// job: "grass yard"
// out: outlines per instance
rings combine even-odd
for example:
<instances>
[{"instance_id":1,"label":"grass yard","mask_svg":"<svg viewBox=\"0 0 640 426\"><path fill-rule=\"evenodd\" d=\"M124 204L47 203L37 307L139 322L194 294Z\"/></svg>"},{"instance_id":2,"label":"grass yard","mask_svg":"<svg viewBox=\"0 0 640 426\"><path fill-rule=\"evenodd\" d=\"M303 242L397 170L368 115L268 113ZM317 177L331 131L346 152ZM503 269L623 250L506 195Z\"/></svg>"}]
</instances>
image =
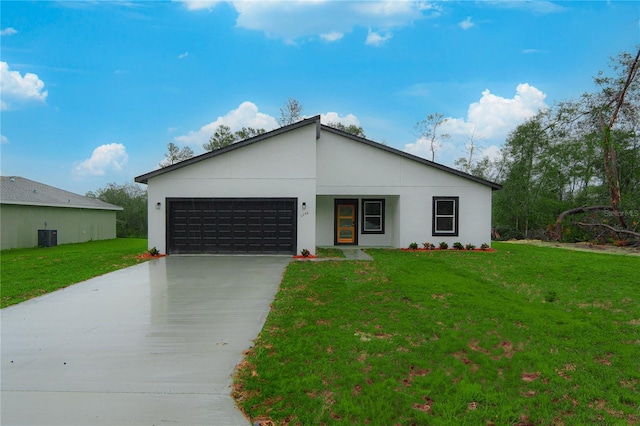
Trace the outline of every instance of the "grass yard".
<instances>
[{"instance_id":1,"label":"grass yard","mask_svg":"<svg viewBox=\"0 0 640 426\"><path fill-rule=\"evenodd\" d=\"M109 272L127 267L145 261L135 257L147 251L147 239L114 239L74 244L68 244L46 248L13 249L0 252L0 267L1 271L0 282L1 308L5 307Z\"/></svg>"},{"instance_id":2,"label":"grass yard","mask_svg":"<svg viewBox=\"0 0 640 426\"><path fill-rule=\"evenodd\" d=\"M234 398L254 423L286 425L357 424L386 425L570 425L585 424L640 425L640 259L549 248L496 243L497 252L405 252L398 250L368 250L375 262L351 261L295 262L289 266L262 333L239 367L234 383Z\"/></svg>"},{"instance_id":3,"label":"grass yard","mask_svg":"<svg viewBox=\"0 0 640 426\"><path fill-rule=\"evenodd\" d=\"M339 249L331 247L317 247L316 249L316 253L317 257L322 258L343 258L345 257L343 252Z\"/></svg>"}]
</instances>

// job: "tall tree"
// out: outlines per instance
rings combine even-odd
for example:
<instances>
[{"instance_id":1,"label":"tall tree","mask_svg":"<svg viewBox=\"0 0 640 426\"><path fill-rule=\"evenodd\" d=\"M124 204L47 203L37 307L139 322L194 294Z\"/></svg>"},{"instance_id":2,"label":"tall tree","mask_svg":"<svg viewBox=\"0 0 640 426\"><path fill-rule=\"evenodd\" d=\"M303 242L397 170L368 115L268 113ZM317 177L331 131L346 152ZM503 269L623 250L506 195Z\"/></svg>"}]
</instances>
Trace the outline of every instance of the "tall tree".
<instances>
[{"instance_id":1,"label":"tall tree","mask_svg":"<svg viewBox=\"0 0 640 426\"><path fill-rule=\"evenodd\" d=\"M192 149L186 146L182 148L180 148L175 144L173 142L169 142L167 146L168 151L165 155L165 159L158 164L162 168L169 166L193 157L194 153Z\"/></svg>"},{"instance_id":2,"label":"tall tree","mask_svg":"<svg viewBox=\"0 0 640 426\"><path fill-rule=\"evenodd\" d=\"M289 125L301 120L302 116L303 106L297 100L289 97L284 106L280 110L281 115L277 122L282 126Z\"/></svg>"},{"instance_id":3,"label":"tall tree","mask_svg":"<svg viewBox=\"0 0 640 426\"><path fill-rule=\"evenodd\" d=\"M613 67L619 74L613 78L598 77L595 82L601 86L602 94L606 103L597 112L603 147L605 172L609 188L610 200L613 211L621 227L626 229L625 215L620 214L621 201L620 182L618 171L617 151L615 142L612 133L620 115L626 113L630 119L637 121L639 107L637 103L630 103L625 101L628 92L638 88L637 76L640 63L640 48L634 58L628 54L623 54L618 57L618 63Z\"/></svg>"},{"instance_id":4,"label":"tall tree","mask_svg":"<svg viewBox=\"0 0 640 426\"><path fill-rule=\"evenodd\" d=\"M497 209L496 220L502 227L506 227L511 231L505 235L529 238L530 230L538 228L543 219L551 219L539 217L545 213L541 204L542 192L546 193L547 189L544 184L547 170L546 164L541 161L548 145L548 138L542 127L540 115L519 126L510 134L504 147L505 155L509 160L508 171L503 182L503 189L496 196L495 204Z\"/></svg>"},{"instance_id":5,"label":"tall tree","mask_svg":"<svg viewBox=\"0 0 640 426\"><path fill-rule=\"evenodd\" d=\"M207 143L203 145L204 149L208 151L211 151L225 147L232 144L232 143L236 142L236 137L231 131L230 127L223 124L220 124L216 129L211 137Z\"/></svg>"},{"instance_id":6,"label":"tall tree","mask_svg":"<svg viewBox=\"0 0 640 426\"><path fill-rule=\"evenodd\" d=\"M262 128L258 129L255 129L251 127L243 127L243 128L239 130L234 133L237 142L238 141L248 139L252 137L257 136L266 132L266 130Z\"/></svg>"},{"instance_id":7,"label":"tall tree","mask_svg":"<svg viewBox=\"0 0 640 426\"><path fill-rule=\"evenodd\" d=\"M600 160L597 165L599 173L599 194L606 194L607 201L588 199L585 206L570 209L559 214L555 222L554 233L556 238L560 237L563 220L569 216L580 215L587 213L591 215L586 221L574 220L573 223L602 235L606 233L615 238L631 236L640 239L638 231L638 220L626 221L631 216L639 216L640 198L636 193L639 186L637 167L639 163L638 142L637 136L640 132L640 82L638 71L640 67L640 48L635 55L624 52L611 60L614 75L606 75L602 70L594 80L599 88L598 92L585 94L576 104L574 120L583 131L585 141L596 141L596 151L600 153ZM592 214L597 211L603 211L608 215L603 218L598 218ZM617 225L611 227L611 216Z\"/></svg>"},{"instance_id":8,"label":"tall tree","mask_svg":"<svg viewBox=\"0 0 640 426\"><path fill-rule=\"evenodd\" d=\"M474 165L474 157L475 151L477 147L477 139L475 132L475 127L474 127L471 134L468 138L468 143L464 145L468 153L468 158L462 157L455 161L454 163L458 168L466 173L470 173ZM488 157L486 160L488 161Z\"/></svg>"},{"instance_id":9,"label":"tall tree","mask_svg":"<svg viewBox=\"0 0 640 426\"><path fill-rule=\"evenodd\" d=\"M362 127L354 124L346 125L340 122L331 122L326 124L327 126L335 128L354 135L359 137L366 138L366 136Z\"/></svg>"},{"instance_id":10,"label":"tall tree","mask_svg":"<svg viewBox=\"0 0 640 426\"><path fill-rule=\"evenodd\" d=\"M225 147L242 140L257 136L266 132L264 128L255 129L251 127L245 127L235 132L231 132L230 127L223 124L221 124L216 129L214 133L210 138L208 143L204 144L203 146L207 151L211 151Z\"/></svg>"},{"instance_id":11,"label":"tall tree","mask_svg":"<svg viewBox=\"0 0 640 426\"><path fill-rule=\"evenodd\" d=\"M449 120L443 116L444 114L438 112L427 115L426 119L417 122L414 128L418 137L426 140L430 143L431 161L435 161L435 154L438 148L439 142L449 138L449 134L440 132L440 127Z\"/></svg>"},{"instance_id":12,"label":"tall tree","mask_svg":"<svg viewBox=\"0 0 640 426\"><path fill-rule=\"evenodd\" d=\"M101 188L95 191L91 191L86 194L87 197L98 199L102 201L122 207L124 210L116 212L116 234L118 238L147 238L147 191L136 184L132 183L128 183L121 185L114 183L109 183L105 188Z\"/></svg>"}]
</instances>

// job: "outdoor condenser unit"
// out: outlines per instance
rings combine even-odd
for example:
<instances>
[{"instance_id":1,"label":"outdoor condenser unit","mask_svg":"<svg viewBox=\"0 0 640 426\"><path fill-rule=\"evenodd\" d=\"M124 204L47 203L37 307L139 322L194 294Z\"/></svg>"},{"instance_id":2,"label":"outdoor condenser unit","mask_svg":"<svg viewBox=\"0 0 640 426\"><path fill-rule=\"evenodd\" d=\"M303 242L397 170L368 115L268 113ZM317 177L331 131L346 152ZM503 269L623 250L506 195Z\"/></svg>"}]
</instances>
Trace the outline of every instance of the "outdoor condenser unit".
<instances>
[{"instance_id":1,"label":"outdoor condenser unit","mask_svg":"<svg viewBox=\"0 0 640 426\"><path fill-rule=\"evenodd\" d=\"M51 230L47 229L43 230L38 230L38 247L48 247L57 246L57 230Z\"/></svg>"}]
</instances>

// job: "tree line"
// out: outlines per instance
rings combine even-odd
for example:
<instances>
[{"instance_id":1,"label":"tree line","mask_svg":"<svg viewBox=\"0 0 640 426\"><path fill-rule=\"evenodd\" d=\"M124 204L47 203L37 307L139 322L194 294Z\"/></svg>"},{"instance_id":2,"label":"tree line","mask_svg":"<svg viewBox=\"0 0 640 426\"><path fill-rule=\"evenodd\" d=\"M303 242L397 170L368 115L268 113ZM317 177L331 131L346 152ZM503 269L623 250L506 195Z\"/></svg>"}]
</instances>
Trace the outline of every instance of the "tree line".
<instances>
[{"instance_id":1,"label":"tree line","mask_svg":"<svg viewBox=\"0 0 640 426\"><path fill-rule=\"evenodd\" d=\"M503 189L494 193L493 210L494 225L503 238L537 238L568 241L587 241L614 242L619 244L640 243L640 110L639 51L634 55L624 52L611 59L611 73L600 72L594 79L596 90L575 99L558 102L517 127L508 136L499 158L492 161L487 158L475 163L464 158L459 160L458 165L467 167L471 174L503 184Z\"/></svg>"},{"instance_id":2,"label":"tree line","mask_svg":"<svg viewBox=\"0 0 640 426\"><path fill-rule=\"evenodd\" d=\"M147 238L147 190L133 183L129 183L121 185L114 183L110 183L104 188L87 192L85 196L103 201L123 208L123 211L116 211L116 236L119 238Z\"/></svg>"}]
</instances>

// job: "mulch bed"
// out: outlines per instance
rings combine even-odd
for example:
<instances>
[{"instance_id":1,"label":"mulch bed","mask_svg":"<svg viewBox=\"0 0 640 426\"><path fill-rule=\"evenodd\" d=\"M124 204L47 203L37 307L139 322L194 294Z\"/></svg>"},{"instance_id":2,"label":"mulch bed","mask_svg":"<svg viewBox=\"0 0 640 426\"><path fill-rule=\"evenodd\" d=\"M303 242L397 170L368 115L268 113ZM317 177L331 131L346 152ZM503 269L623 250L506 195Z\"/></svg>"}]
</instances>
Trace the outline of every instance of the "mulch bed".
<instances>
[{"instance_id":1,"label":"mulch bed","mask_svg":"<svg viewBox=\"0 0 640 426\"><path fill-rule=\"evenodd\" d=\"M318 257L314 255L303 256L301 255L297 255L292 257L297 260L306 260L315 259Z\"/></svg>"},{"instance_id":2,"label":"mulch bed","mask_svg":"<svg viewBox=\"0 0 640 426\"><path fill-rule=\"evenodd\" d=\"M137 256L135 257L138 259L152 259L159 258L167 256L166 254L162 254L152 255L149 253L144 253Z\"/></svg>"},{"instance_id":3,"label":"mulch bed","mask_svg":"<svg viewBox=\"0 0 640 426\"><path fill-rule=\"evenodd\" d=\"M431 249L419 248L417 249L401 248L402 251L417 252L432 252L441 251L466 252L470 251L475 252L495 252L498 250L491 248L483 249L479 248L475 248L471 250L467 250L467 249L460 250L452 248L444 249L437 248Z\"/></svg>"}]
</instances>

